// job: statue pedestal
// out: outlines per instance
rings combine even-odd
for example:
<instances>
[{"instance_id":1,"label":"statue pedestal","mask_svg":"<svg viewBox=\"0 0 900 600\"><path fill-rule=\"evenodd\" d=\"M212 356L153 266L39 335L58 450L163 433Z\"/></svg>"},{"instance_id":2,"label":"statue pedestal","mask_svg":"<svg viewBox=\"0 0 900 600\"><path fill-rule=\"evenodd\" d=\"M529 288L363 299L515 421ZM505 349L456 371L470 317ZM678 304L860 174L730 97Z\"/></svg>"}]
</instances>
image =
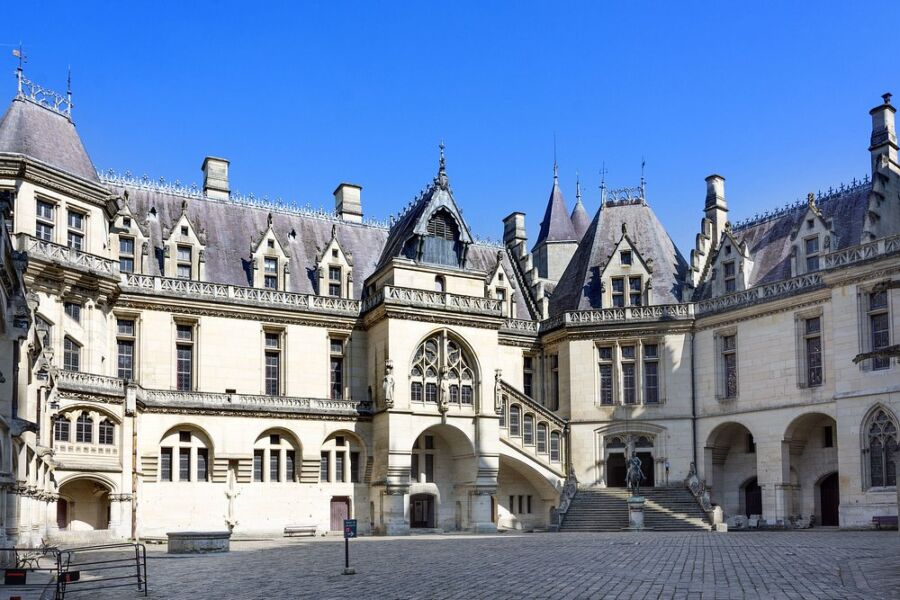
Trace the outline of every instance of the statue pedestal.
<instances>
[{"instance_id":1,"label":"statue pedestal","mask_svg":"<svg viewBox=\"0 0 900 600\"><path fill-rule=\"evenodd\" d=\"M627 500L629 515L629 529L636 531L644 529L644 510L645 498L641 496L630 496Z\"/></svg>"}]
</instances>

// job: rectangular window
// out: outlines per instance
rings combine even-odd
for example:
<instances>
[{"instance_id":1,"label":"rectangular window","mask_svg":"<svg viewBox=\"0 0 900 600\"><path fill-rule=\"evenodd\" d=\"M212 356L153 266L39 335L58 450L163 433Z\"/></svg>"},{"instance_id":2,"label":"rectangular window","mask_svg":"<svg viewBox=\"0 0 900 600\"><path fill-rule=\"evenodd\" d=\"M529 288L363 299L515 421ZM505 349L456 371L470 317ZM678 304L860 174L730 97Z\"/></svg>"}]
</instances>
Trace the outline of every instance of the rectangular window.
<instances>
[{"instance_id":1,"label":"rectangular window","mask_svg":"<svg viewBox=\"0 0 900 600\"><path fill-rule=\"evenodd\" d=\"M632 255L631 251L620 251L620 261L622 265L632 265Z\"/></svg>"},{"instance_id":2,"label":"rectangular window","mask_svg":"<svg viewBox=\"0 0 900 600\"><path fill-rule=\"evenodd\" d=\"M161 448L160 461L160 477L161 481L166 481L170 482L173 481L173 466L172 462L173 456L173 449L170 447Z\"/></svg>"},{"instance_id":3,"label":"rectangular window","mask_svg":"<svg viewBox=\"0 0 900 600\"><path fill-rule=\"evenodd\" d=\"M64 345L63 368L68 371L80 371L80 354L81 346L69 337L64 338Z\"/></svg>"},{"instance_id":4,"label":"rectangular window","mask_svg":"<svg viewBox=\"0 0 900 600\"><path fill-rule=\"evenodd\" d=\"M888 296L887 291L868 294L868 313L871 342L871 350L876 351L884 349L890 345L890 338L888 304ZM887 369L890 365L890 358L880 357L872 359L872 368L876 370Z\"/></svg>"},{"instance_id":5,"label":"rectangular window","mask_svg":"<svg viewBox=\"0 0 900 600\"><path fill-rule=\"evenodd\" d=\"M461 387L461 404L470 406L473 405L473 387L466 385Z\"/></svg>"},{"instance_id":6,"label":"rectangular window","mask_svg":"<svg viewBox=\"0 0 900 600\"><path fill-rule=\"evenodd\" d=\"M804 338L806 369L806 384L811 387L822 385L823 381L822 345L821 328L821 317L804 319Z\"/></svg>"},{"instance_id":7,"label":"rectangular window","mask_svg":"<svg viewBox=\"0 0 900 600\"><path fill-rule=\"evenodd\" d=\"M193 389L194 338L193 326L186 324L177 324L176 327L176 388L181 391L188 391Z\"/></svg>"},{"instance_id":8,"label":"rectangular window","mask_svg":"<svg viewBox=\"0 0 900 600\"><path fill-rule=\"evenodd\" d=\"M644 363L643 367L644 373L644 404L655 404L659 402L659 380L658 376L659 364L658 344L647 344L643 346L644 356Z\"/></svg>"},{"instance_id":9,"label":"rectangular window","mask_svg":"<svg viewBox=\"0 0 900 600\"><path fill-rule=\"evenodd\" d=\"M497 288L495 291L495 299L503 303L506 299L506 293L505 289L501 288Z\"/></svg>"},{"instance_id":10,"label":"rectangular window","mask_svg":"<svg viewBox=\"0 0 900 600\"><path fill-rule=\"evenodd\" d=\"M419 382L413 382L411 385L411 402L423 402L423 385Z\"/></svg>"},{"instance_id":11,"label":"rectangular window","mask_svg":"<svg viewBox=\"0 0 900 600\"><path fill-rule=\"evenodd\" d=\"M509 435L516 437L520 435L520 420L521 410L519 406L514 405L510 408L509 415Z\"/></svg>"},{"instance_id":12,"label":"rectangular window","mask_svg":"<svg viewBox=\"0 0 900 600\"><path fill-rule=\"evenodd\" d=\"M419 454L413 453L411 457L411 467L410 471L411 473L410 477L413 482L418 482L420 477L419 460Z\"/></svg>"},{"instance_id":13,"label":"rectangular window","mask_svg":"<svg viewBox=\"0 0 900 600\"><path fill-rule=\"evenodd\" d=\"M532 495L527 495L526 498L527 502L526 505L527 513L530 514L532 513Z\"/></svg>"},{"instance_id":14,"label":"rectangular window","mask_svg":"<svg viewBox=\"0 0 900 600\"><path fill-rule=\"evenodd\" d=\"M625 278L617 277L611 279L612 287L612 307L624 307L625 301L624 286L625 288L624 279Z\"/></svg>"},{"instance_id":15,"label":"rectangular window","mask_svg":"<svg viewBox=\"0 0 900 600\"><path fill-rule=\"evenodd\" d=\"M37 218L40 219L53 222L54 216L54 212L55 206L50 203L38 200L36 204L37 204L36 209Z\"/></svg>"},{"instance_id":16,"label":"rectangular window","mask_svg":"<svg viewBox=\"0 0 900 600\"><path fill-rule=\"evenodd\" d=\"M434 454L426 453L425 456L425 474L426 482L431 483L435 482L434 473Z\"/></svg>"},{"instance_id":17,"label":"rectangular window","mask_svg":"<svg viewBox=\"0 0 900 600\"><path fill-rule=\"evenodd\" d=\"M204 448L197 448L197 458L196 481L208 481L208 449Z\"/></svg>"},{"instance_id":18,"label":"rectangular window","mask_svg":"<svg viewBox=\"0 0 900 600\"><path fill-rule=\"evenodd\" d=\"M819 268L819 240L818 236L813 236L805 240L806 271L808 272L818 270Z\"/></svg>"},{"instance_id":19,"label":"rectangular window","mask_svg":"<svg viewBox=\"0 0 900 600\"><path fill-rule=\"evenodd\" d=\"M98 444L111 445L114 443L114 426L109 420L105 419L98 424Z\"/></svg>"},{"instance_id":20,"label":"rectangular window","mask_svg":"<svg viewBox=\"0 0 900 600\"><path fill-rule=\"evenodd\" d=\"M92 443L93 439L93 420L88 417L87 413L82 413L76 421L76 442L83 443Z\"/></svg>"},{"instance_id":21,"label":"rectangular window","mask_svg":"<svg viewBox=\"0 0 900 600\"><path fill-rule=\"evenodd\" d=\"M76 250L83 250L84 230L84 215L75 211L69 210L67 214L67 222L68 226L67 239L67 245Z\"/></svg>"},{"instance_id":22,"label":"rectangular window","mask_svg":"<svg viewBox=\"0 0 900 600\"><path fill-rule=\"evenodd\" d=\"M437 385L434 383L427 383L425 387L425 403L437 403Z\"/></svg>"},{"instance_id":23,"label":"rectangular window","mask_svg":"<svg viewBox=\"0 0 900 600\"><path fill-rule=\"evenodd\" d=\"M830 448L834 446L833 434L834 432L832 426L824 426L823 429L823 448Z\"/></svg>"},{"instance_id":24,"label":"rectangular window","mask_svg":"<svg viewBox=\"0 0 900 600\"><path fill-rule=\"evenodd\" d=\"M120 271L124 273L134 273L134 247L135 243L134 238L119 236L119 249Z\"/></svg>"},{"instance_id":25,"label":"rectangular window","mask_svg":"<svg viewBox=\"0 0 900 600\"><path fill-rule=\"evenodd\" d=\"M523 358L523 391L526 396L533 398L533 357L526 354Z\"/></svg>"},{"instance_id":26,"label":"rectangular window","mask_svg":"<svg viewBox=\"0 0 900 600\"><path fill-rule=\"evenodd\" d=\"M53 226L46 223L38 222L36 225L36 237L44 241L53 242Z\"/></svg>"},{"instance_id":27,"label":"rectangular window","mask_svg":"<svg viewBox=\"0 0 900 600\"><path fill-rule=\"evenodd\" d=\"M295 481L295 450L287 450L285 454L285 467L286 481L290 482Z\"/></svg>"},{"instance_id":28,"label":"rectangular window","mask_svg":"<svg viewBox=\"0 0 900 600\"><path fill-rule=\"evenodd\" d=\"M176 273L178 278L185 279L192 279L192 246L177 246L177 266Z\"/></svg>"},{"instance_id":29,"label":"rectangular window","mask_svg":"<svg viewBox=\"0 0 900 600\"><path fill-rule=\"evenodd\" d=\"M539 424L537 428L537 452L542 454L547 452L547 428L544 424Z\"/></svg>"},{"instance_id":30,"label":"rectangular window","mask_svg":"<svg viewBox=\"0 0 900 600\"><path fill-rule=\"evenodd\" d=\"M64 303L64 310L66 315L76 322L80 324L81 312L81 304L74 302L68 301Z\"/></svg>"},{"instance_id":31,"label":"rectangular window","mask_svg":"<svg viewBox=\"0 0 900 600\"><path fill-rule=\"evenodd\" d=\"M629 301L631 306L641 306L642 290L642 283L640 277L629 277Z\"/></svg>"},{"instance_id":32,"label":"rectangular window","mask_svg":"<svg viewBox=\"0 0 900 600\"><path fill-rule=\"evenodd\" d=\"M735 261L730 261L723 264L725 291L727 293L736 292L736 276Z\"/></svg>"},{"instance_id":33,"label":"rectangular window","mask_svg":"<svg viewBox=\"0 0 900 600\"><path fill-rule=\"evenodd\" d=\"M267 289L278 289L278 283L277 266L278 262L276 258L264 258L264 287Z\"/></svg>"},{"instance_id":34,"label":"rectangular window","mask_svg":"<svg viewBox=\"0 0 900 600\"><path fill-rule=\"evenodd\" d=\"M265 344L264 360L265 362L265 392L267 395L274 396L280 393L281 337L280 333L272 332L267 332L264 334Z\"/></svg>"},{"instance_id":35,"label":"rectangular window","mask_svg":"<svg viewBox=\"0 0 900 600\"><path fill-rule=\"evenodd\" d=\"M329 267L329 295L335 297L341 297L341 267Z\"/></svg>"},{"instance_id":36,"label":"rectangular window","mask_svg":"<svg viewBox=\"0 0 900 600\"><path fill-rule=\"evenodd\" d=\"M636 370L634 361L635 359L635 346L621 346L622 365L621 363L623 402L625 404L636 404L636 383L635 378Z\"/></svg>"},{"instance_id":37,"label":"rectangular window","mask_svg":"<svg viewBox=\"0 0 900 600\"><path fill-rule=\"evenodd\" d=\"M38 200L36 206L37 215L36 228L36 236L43 241L53 242L54 214L55 206L50 203Z\"/></svg>"},{"instance_id":38,"label":"rectangular window","mask_svg":"<svg viewBox=\"0 0 900 600\"><path fill-rule=\"evenodd\" d=\"M59 416L54 419L54 440L56 441L69 442L70 438L70 422L63 417Z\"/></svg>"},{"instance_id":39,"label":"rectangular window","mask_svg":"<svg viewBox=\"0 0 900 600\"><path fill-rule=\"evenodd\" d=\"M614 405L613 394L613 378L612 347L601 347L599 350L599 377L600 405Z\"/></svg>"},{"instance_id":40,"label":"rectangular window","mask_svg":"<svg viewBox=\"0 0 900 600\"><path fill-rule=\"evenodd\" d=\"M344 452L335 452L335 482L344 482L345 480L344 458L345 456Z\"/></svg>"},{"instance_id":41,"label":"rectangular window","mask_svg":"<svg viewBox=\"0 0 900 600\"><path fill-rule=\"evenodd\" d=\"M131 319L123 319L119 318L117 321L117 377L132 381L134 378L134 359L135 337L135 321Z\"/></svg>"},{"instance_id":42,"label":"rectangular window","mask_svg":"<svg viewBox=\"0 0 900 600\"><path fill-rule=\"evenodd\" d=\"M350 479L351 483L360 483L361 479L359 473L360 464L359 466L360 453L357 451L351 451L350 454Z\"/></svg>"},{"instance_id":43,"label":"rectangular window","mask_svg":"<svg viewBox=\"0 0 900 600\"><path fill-rule=\"evenodd\" d=\"M179 448L179 481L190 481L191 471L191 448Z\"/></svg>"},{"instance_id":44,"label":"rectangular window","mask_svg":"<svg viewBox=\"0 0 900 600\"><path fill-rule=\"evenodd\" d=\"M722 390L724 398L733 398L737 396L737 366L736 335L727 335L721 337L721 373L723 385Z\"/></svg>"},{"instance_id":45,"label":"rectangular window","mask_svg":"<svg viewBox=\"0 0 900 600\"><path fill-rule=\"evenodd\" d=\"M258 449L254 450L253 461L253 481L258 482L263 482L263 476L264 450Z\"/></svg>"},{"instance_id":46,"label":"rectangular window","mask_svg":"<svg viewBox=\"0 0 900 600\"><path fill-rule=\"evenodd\" d=\"M276 449L270 450L269 467L269 481L274 482L281 481L280 472L281 467L280 460L280 452Z\"/></svg>"},{"instance_id":47,"label":"rectangular window","mask_svg":"<svg viewBox=\"0 0 900 600\"><path fill-rule=\"evenodd\" d=\"M551 462L559 462L560 458L560 438L558 433L552 433L550 436L550 456Z\"/></svg>"},{"instance_id":48,"label":"rectangular window","mask_svg":"<svg viewBox=\"0 0 900 600\"><path fill-rule=\"evenodd\" d=\"M330 339L330 397L334 400L341 400L344 396L344 344L343 340L337 339Z\"/></svg>"},{"instance_id":49,"label":"rectangular window","mask_svg":"<svg viewBox=\"0 0 900 600\"><path fill-rule=\"evenodd\" d=\"M526 415L523 420L523 443L526 445L534 445L534 419L530 415Z\"/></svg>"},{"instance_id":50,"label":"rectangular window","mask_svg":"<svg viewBox=\"0 0 900 600\"><path fill-rule=\"evenodd\" d=\"M321 452L320 469L320 481L324 483L330 481L330 452Z\"/></svg>"}]
</instances>

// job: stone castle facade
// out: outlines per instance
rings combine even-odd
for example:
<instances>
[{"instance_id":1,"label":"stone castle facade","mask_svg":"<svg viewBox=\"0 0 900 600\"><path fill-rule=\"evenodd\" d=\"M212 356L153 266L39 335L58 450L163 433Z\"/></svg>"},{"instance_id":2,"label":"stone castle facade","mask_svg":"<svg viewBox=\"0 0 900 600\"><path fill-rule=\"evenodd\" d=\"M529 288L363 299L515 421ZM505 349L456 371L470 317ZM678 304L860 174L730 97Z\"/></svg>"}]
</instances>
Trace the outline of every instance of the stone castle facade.
<instances>
[{"instance_id":1,"label":"stone castle facade","mask_svg":"<svg viewBox=\"0 0 900 600\"><path fill-rule=\"evenodd\" d=\"M97 172L75 129L67 99L36 88L20 74L19 91L0 122L0 204L4 210L0 374L0 542L25 544L46 539L150 537L185 528L269 534L294 524L332 531L345 516L356 517L362 533L404 534L416 529L490 531L553 527L577 486L623 486L627 452L641 456L647 486L682 486L689 479L715 518L755 514L774 522L800 517L823 525L869 526L873 515L895 514L900 372L895 350L900 310L900 168L891 97L872 110L871 173L860 181L732 225L722 176L710 175L695 246L685 258L659 223L642 188L604 191L599 211L590 218L580 198L570 215L555 175L537 241L527 240L523 213L513 212L503 222L503 244L475 240L452 192L442 153L434 180L388 224L365 221L360 187L342 182L335 191L335 212L316 212L231 194L228 160L205 158L202 188Z\"/></svg>"}]
</instances>

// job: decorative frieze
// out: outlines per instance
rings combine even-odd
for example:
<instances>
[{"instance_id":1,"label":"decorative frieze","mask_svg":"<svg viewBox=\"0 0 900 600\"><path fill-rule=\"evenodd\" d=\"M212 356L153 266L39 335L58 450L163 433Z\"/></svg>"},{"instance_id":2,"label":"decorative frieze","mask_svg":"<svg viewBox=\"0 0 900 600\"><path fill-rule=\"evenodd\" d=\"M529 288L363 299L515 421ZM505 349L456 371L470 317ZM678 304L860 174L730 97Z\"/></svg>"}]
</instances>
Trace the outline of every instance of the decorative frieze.
<instances>
[{"instance_id":1,"label":"decorative frieze","mask_svg":"<svg viewBox=\"0 0 900 600\"><path fill-rule=\"evenodd\" d=\"M123 379L91 373L62 370L56 370L52 376L58 390L80 392L91 394L106 395L121 397L125 396L125 380Z\"/></svg>"},{"instance_id":2,"label":"decorative frieze","mask_svg":"<svg viewBox=\"0 0 900 600\"><path fill-rule=\"evenodd\" d=\"M369 401L359 402L348 400L339 400L282 396L269 396L188 391L152 390L140 389L137 397L148 407L162 409L166 408L177 409L211 409L225 411L235 411L277 413L327 414L350 416L361 414L371 414L372 407Z\"/></svg>"}]
</instances>

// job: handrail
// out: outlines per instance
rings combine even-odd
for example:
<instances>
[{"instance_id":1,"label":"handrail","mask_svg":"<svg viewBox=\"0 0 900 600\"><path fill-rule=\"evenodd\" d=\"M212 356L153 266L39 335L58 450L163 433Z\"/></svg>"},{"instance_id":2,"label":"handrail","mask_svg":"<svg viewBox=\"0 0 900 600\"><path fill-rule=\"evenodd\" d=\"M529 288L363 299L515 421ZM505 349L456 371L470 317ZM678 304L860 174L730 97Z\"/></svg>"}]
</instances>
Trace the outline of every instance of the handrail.
<instances>
[{"instance_id":1,"label":"handrail","mask_svg":"<svg viewBox=\"0 0 900 600\"><path fill-rule=\"evenodd\" d=\"M567 425L567 421L533 399L529 397L509 384L505 380L501 379L501 389L512 397L517 401L528 407L529 409L547 419L561 429L565 429Z\"/></svg>"}]
</instances>

